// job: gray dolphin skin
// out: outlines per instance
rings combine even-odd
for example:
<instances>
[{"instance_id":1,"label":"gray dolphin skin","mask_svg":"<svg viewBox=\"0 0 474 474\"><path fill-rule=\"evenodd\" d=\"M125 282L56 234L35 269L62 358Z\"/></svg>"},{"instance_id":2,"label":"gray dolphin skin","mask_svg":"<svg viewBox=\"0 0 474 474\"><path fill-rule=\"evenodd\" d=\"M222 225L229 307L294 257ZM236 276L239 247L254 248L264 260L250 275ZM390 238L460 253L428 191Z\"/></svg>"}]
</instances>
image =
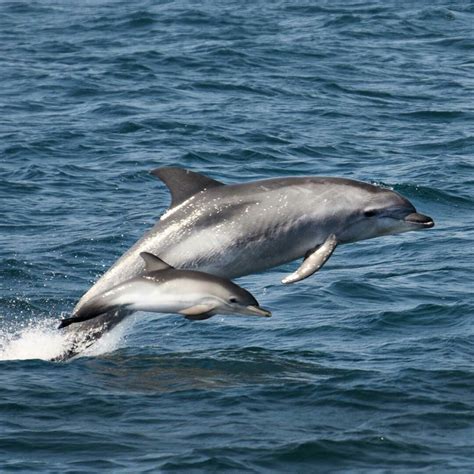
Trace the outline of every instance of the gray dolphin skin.
<instances>
[{"instance_id":1,"label":"gray dolphin skin","mask_svg":"<svg viewBox=\"0 0 474 474\"><path fill-rule=\"evenodd\" d=\"M339 245L380 236L430 228L435 224L431 218L418 213L413 205L397 192L366 183L344 178L328 177L294 177L270 179L238 184L227 185L203 175L181 168L169 167L154 170L150 173L162 180L169 188L172 199L171 206L154 226L134 245L85 293L76 306L74 314L96 296L125 281L138 276L146 269L140 253L147 252L154 254L178 269L196 270L227 278L233 278L262 271L304 257L303 263L295 272L283 279L283 283L292 283L307 277L321 268ZM121 319L115 314L104 313L92 326L75 324L79 331L99 333L108 329Z\"/></svg>"},{"instance_id":2,"label":"gray dolphin skin","mask_svg":"<svg viewBox=\"0 0 474 474\"><path fill-rule=\"evenodd\" d=\"M247 291L229 280L202 272L186 270L177 270L150 253L142 252L141 256L145 263L146 271L140 275L119 284L91 299L69 318L62 320L59 328L65 327L71 324L89 320L108 312L123 309L128 312L139 311L145 311L163 313L179 313L192 320L200 320L207 319L216 314L238 314L270 317L272 312L260 307L256 299Z\"/></svg>"},{"instance_id":3,"label":"gray dolphin skin","mask_svg":"<svg viewBox=\"0 0 474 474\"><path fill-rule=\"evenodd\" d=\"M144 263L140 256L140 252L150 252L177 268L197 270L227 278L233 278L262 271L314 253L330 239L330 252L324 254L319 269L338 245L380 236L433 227L433 219L418 213L409 201L394 191L351 179L324 177L279 178L240 184L226 185L194 172L178 168L162 168L150 172L168 185L172 196L171 206L152 229L120 258L79 301L76 310L92 297L125 280L144 272Z\"/></svg>"}]
</instances>

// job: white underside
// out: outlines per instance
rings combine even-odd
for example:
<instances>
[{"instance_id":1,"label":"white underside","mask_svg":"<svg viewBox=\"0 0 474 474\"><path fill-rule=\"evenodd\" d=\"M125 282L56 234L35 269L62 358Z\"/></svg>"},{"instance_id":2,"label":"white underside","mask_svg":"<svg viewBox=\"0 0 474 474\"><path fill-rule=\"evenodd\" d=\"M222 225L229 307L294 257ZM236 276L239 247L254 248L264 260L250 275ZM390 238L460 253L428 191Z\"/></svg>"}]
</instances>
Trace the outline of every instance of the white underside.
<instances>
[{"instance_id":1,"label":"white underside","mask_svg":"<svg viewBox=\"0 0 474 474\"><path fill-rule=\"evenodd\" d=\"M127 308L136 311L141 311L161 313L177 313L202 302L208 298L208 295L191 291L186 291L185 288L178 288L178 284L174 282L158 284L143 280L122 285L106 296L108 303L112 305L127 306Z\"/></svg>"}]
</instances>

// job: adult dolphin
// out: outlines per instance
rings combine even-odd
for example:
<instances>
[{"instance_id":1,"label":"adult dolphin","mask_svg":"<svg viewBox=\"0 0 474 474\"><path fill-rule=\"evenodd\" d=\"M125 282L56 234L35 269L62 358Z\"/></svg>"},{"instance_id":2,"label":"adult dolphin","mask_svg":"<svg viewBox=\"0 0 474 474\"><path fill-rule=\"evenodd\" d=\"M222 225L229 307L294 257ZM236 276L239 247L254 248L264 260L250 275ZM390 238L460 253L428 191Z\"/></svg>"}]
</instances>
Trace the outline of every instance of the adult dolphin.
<instances>
[{"instance_id":1,"label":"adult dolphin","mask_svg":"<svg viewBox=\"0 0 474 474\"><path fill-rule=\"evenodd\" d=\"M167 167L150 171L168 186L172 198L170 207L157 223L110 268L84 295L75 307L75 313L92 298L118 284L142 273L145 268L140 253L149 252L158 256L176 268L197 270L227 278L231 278L262 271L304 257L304 261L296 271L284 279L283 283L292 283L307 277L321 268L339 245L380 236L433 227L434 223L430 217L418 213L408 200L394 191L351 179L328 177L292 177L271 179L228 185L189 170L173 167ZM107 328L120 318L111 319L105 313L100 324ZM89 329L86 323L82 323L84 332Z\"/></svg>"}]
</instances>

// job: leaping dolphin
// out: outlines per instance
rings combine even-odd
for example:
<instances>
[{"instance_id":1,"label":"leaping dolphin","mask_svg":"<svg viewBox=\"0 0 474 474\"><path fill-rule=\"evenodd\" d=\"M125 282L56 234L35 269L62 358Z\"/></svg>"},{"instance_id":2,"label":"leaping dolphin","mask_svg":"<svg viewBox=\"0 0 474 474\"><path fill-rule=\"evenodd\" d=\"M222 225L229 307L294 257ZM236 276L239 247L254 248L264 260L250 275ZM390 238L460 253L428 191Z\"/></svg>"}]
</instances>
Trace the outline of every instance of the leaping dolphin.
<instances>
[{"instance_id":1,"label":"leaping dolphin","mask_svg":"<svg viewBox=\"0 0 474 474\"><path fill-rule=\"evenodd\" d=\"M201 174L175 167L168 167L150 171L168 186L172 197L170 207L155 225L112 266L82 297L74 309L75 314L93 298L119 284L143 273L145 266L139 253L148 252L158 256L178 269L198 270L228 279L262 271L304 257L304 261L295 272L283 279L283 283L293 283L309 276L321 268L339 245L380 236L433 227L434 223L430 217L418 213L408 200L396 192L370 184L349 179L330 177L289 177L226 185ZM111 327L118 318L110 319L105 312L101 317L101 329L94 323L95 335ZM87 323L73 325L86 333L91 327Z\"/></svg>"},{"instance_id":2,"label":"leaping dolphin","mask_svg":"<svg viewBox=\"0 0 474 474\"><path fill-rule=\"evenodd\" d=\"M343 178L323 177L302 177L269 179L247 183L226 185L200 174L180 168L161 168L150 172L168 185L172 198L171 206L150 231L124 254L90 289L79 301L76 310L94 296L125 280L144 272L144 263L140 256L140 252L150 252L177 268L197 270L227 278L233 278L265 270L305 256L305 260L297 271L282 281L288 283L303 279L320 269L339 245L380 236L433 227L434 223L430 217L418 213L413 205L397 192L362 182Z\"/></svg>"},{"instance_id":3,"label":"leaping dolphin","mask_svg":"<svg viewBox=\"0 0 474 474\"><path fill-rule=\"evenodd\" d=\"M123 309L130 313L136 311L143 311L163 313L178 313L191 320L202 320L207 319L216 314L239 314L270 317L271 312L259 306L257 301L252 294L229 280L198 271L182 270L175 269L157 257L149 253L144 252L140 254L145 263L146 271L142 274L117 285L91 299L70 317L62 320L59 329L71 324L90 320L104 313Z\"/></svg>"}]
</instances>

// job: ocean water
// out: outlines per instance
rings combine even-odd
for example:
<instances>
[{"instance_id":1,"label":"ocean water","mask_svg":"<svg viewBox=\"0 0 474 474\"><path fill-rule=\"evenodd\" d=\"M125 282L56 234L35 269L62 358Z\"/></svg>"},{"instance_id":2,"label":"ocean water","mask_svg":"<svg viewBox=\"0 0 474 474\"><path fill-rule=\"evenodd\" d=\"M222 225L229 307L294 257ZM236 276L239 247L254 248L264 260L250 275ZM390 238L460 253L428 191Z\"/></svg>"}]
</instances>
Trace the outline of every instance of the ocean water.
<instances>
[{"instance_id":1,"label":"ocean water","mask_svg":"<svg viewBox=\"0 0 474 474\"><path fill-rule=\"evenodd\" d=\"M472 2L302 1L251 2L193 1L1 1L0 10L0 472L369 472L472 472L474 461L474 330L473 326L474 204L474 8ZM297 262L237 280L274 313L270 320L220 316L194 324L174 315L138 314L80 357L66 363L49 362L66 343L54 327L99 276L166 211L170 194L148 171L169 164L187 167L228 183L283 176L312 175L346 176L391 187L411 200L421 212L433 216L437 227L428 231L391 236L339 247L322 271L296 285L283 286L278 281L297 266Z\"/></svg>"}]
</instances>

